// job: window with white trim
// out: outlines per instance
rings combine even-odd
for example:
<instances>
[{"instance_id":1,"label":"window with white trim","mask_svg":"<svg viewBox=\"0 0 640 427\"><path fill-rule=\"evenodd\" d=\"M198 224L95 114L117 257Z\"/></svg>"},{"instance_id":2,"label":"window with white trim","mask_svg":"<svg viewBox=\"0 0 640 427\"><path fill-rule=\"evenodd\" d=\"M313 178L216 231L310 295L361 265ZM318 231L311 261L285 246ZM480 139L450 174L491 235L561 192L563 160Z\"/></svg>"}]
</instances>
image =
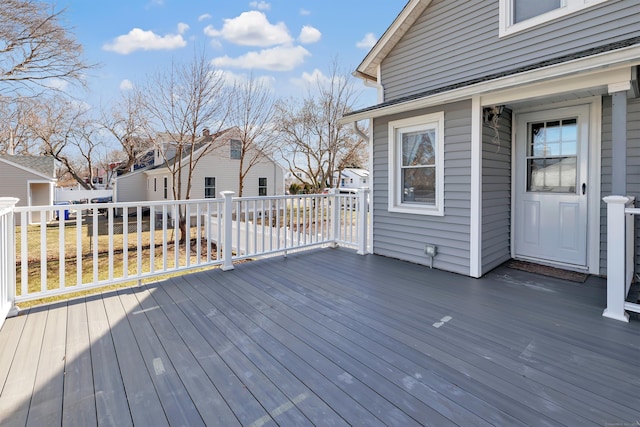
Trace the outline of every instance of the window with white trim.
<instances>
[{"instance_id":1,"label":"window with white trim","mask_svg":"<svg viewBox=\"0 0 640 427\"><path fill-rule=\"evenodd\" d=\"M241 141L232 139L231 141L230 139L230 158L233 159L240 159L242 156L242 145Z\"/></svg>"},{"instance_id":2,"label":"window with white trim","mask_svg":"<svg viewBox=\"0 0 640 427\"><path fill-rule=\"evenodd\" d=\"M216 178L214 177L205 177L204 188L204 197L207 198L216 198Z\"/></svg>"},{"instance_id":3,"label":"window with white trim","mask_svg":"<svg viewBox=\"0 0 640 427\"><path fill-rule=\"evenodd\" d=\"M267 182L267 178L265 177L260 177L258 180L258 195L261 196L267 196L268 190Z\"/></svg>"},{"instance_id":4,"label":"window with white trim","mask_svg":"<svg viewBox=\"0 0 640 427\"><path fill-rule=\"evenodd\" d=\"M500 36L504 36L536 26L583 9L610 0L538 0L534 1L530 0L500 0Z\"/></svg>"},{"instance_id":5,"label":"window with white trim","mask_svg":"<svg viewBox=\"0 0 640 427\"><path fill-rule=\"evenodd\" d=\"M389 178L388 207L389 211L398 212L444 216L444 111L433 114L425 115L397 121L389 122Z\"/></svg>"}]
</instances>

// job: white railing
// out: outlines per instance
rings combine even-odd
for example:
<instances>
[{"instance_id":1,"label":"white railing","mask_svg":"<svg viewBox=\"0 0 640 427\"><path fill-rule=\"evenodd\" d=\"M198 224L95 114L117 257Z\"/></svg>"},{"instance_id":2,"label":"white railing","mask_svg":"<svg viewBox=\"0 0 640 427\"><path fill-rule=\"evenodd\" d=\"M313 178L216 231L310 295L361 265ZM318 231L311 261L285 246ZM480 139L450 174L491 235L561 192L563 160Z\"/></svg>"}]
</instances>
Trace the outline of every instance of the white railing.
<instances>
[{"instance_id":1,"label":"white railing","mask_svg":"<svg viewBox=\"0 0 640 427\"><path fill-rule=\"evenodd\" d=\"M603 316L622 321L629 322L629 317L626 311L640 312L640 305L626 301L634 276L635 266L635 215L640 215L640 209L634 207L635 197L615 196L608 196L603 199L607 205L607 308L603 311Z\"/></svg>"},{"instance_id":2,"label":"white railing","mask_svg":"<svg viewBox=\"0 0 640 427\"><path fill-rule=\"evenodd\" d=\"M226 232L233 237L228 241L233 253L231 261L279 253L286 254L290 251L325 245L339 245L356 248L360 254L366 254L366 227L362 232L360 224L366 224L367 218L366 200L367 192L363 191L359 194L321 194L263 197L232 198L233 192L224 192L226 206L230 206L232 221L225 222L226 229L220 226L221 220L217 217L211 217L212 238L215 241ZM230 268L227 262L225 269Z\"/></svg>"},{"instance_id":3,"label":"white railing","mask_svg":"<svg viewBox=\"0 0 640 427\"><path fill-rule=\"evenodd\" d=\"M12 311L15 291L15 256L14 227L13 208L19 199L2 197L0 200L0 328L11 309Z\"/></svg>"},{"instance_id":4,"label":"white railing","mask_svg":"<svg viewBox=\"0 0 640 427\"><path fill-rule=\"evenodd\" d=\"M235 198L232 192L223 192L221 198L200 200L91 204L80 204L13 208L17 222L15 243L11 232L2 235L3 244L8 246L6 257L9 287L15 294L10 294L11 304L128 282L135 283L147 278L194 269L219 265L226 270L232 269L234 261L320 246L341 245L356 248L361 255L367 253L368 190L364 190L358 194L338 194ZM35 224L29 224L30 218L38 218ZM11 215L2 215L10 220L15 218Z\"/></svg>"}]
</instances>

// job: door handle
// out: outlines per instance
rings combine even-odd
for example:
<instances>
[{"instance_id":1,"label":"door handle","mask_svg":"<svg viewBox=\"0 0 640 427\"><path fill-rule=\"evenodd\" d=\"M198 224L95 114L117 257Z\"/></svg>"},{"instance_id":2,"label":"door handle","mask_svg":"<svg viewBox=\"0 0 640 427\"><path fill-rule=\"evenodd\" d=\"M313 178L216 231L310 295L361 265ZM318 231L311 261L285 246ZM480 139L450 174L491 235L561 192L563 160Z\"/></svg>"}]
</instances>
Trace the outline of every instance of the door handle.
<instances>
[{"instance_id":1,"label":"door handle","mask_svg":"<svg viewBox=\"0 0 640 427\"><path fill-rule=\"evenodd\" d=\"M582 195L585 195L586 191L586 183L583 183L581 187L582 189Z\"/></svg>"}]
</instances>

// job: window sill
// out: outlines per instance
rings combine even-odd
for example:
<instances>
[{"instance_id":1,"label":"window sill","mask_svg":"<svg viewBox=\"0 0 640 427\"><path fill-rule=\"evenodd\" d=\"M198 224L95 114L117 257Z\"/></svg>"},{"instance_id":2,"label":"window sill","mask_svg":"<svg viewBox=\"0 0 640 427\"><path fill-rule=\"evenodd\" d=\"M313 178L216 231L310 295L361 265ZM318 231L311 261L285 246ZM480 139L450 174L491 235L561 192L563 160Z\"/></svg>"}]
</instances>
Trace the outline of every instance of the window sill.
<instances>
[{"instance_id":1,"label":"window sill","mask_svg":"<svg viewBox=\"0 0 640 427\"><path fill-rule=\"evenodd\" d=\"M442 208L438 208L434 206L419 206L403 205L397 206L389 206L388 209L389 212L410 214L432 216L444 216L444 212Z\"/></svg>"},{"instance_id":2,"label":"window sill","mask_svg":"<svg viewBox=\"0 0 640 427\"><path fill-rule=\"evenodd\" d=\"M500 38L509 36L526 30L530 28L536 27L571 14L610 0L585 0L585 2L570 6L566 6L531 18L515 24L509 25L507 21L509 15L508 10L511 10L507 6L507 0L501 0L500 11L500 21L499 36Z\"/></svg>"}]
</instances>

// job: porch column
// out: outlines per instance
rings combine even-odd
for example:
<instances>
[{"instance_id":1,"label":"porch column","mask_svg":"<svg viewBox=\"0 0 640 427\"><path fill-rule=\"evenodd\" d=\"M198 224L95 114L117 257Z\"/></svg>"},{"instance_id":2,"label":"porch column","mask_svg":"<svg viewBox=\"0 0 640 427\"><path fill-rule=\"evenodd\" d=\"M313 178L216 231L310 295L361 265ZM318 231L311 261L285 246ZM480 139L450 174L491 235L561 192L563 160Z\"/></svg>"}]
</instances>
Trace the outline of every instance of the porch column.
<instances>
[{"instance_id":1,"label":"porch column","mask_svg":"<svg viewBox=\"0 0 640 427\"><path fill-rule=\"evenodd\" d=\"M232 260L232 250L233 228L233 212L232 197L236 194L232 191L224 191L220 193L224 199L224 207L222 220L223 222L223 242L222 249L223 263L221 269L224 271L234 270L234 266ZM240 217L236 218L238 226L239 227ZM238 242L238 250L240 246L240 242Z\"/></svg>"},{"instance_id":2,"label":"porch column","mask_svg":"<svg viewBox=\"0 0 640 427\"><path fill-rule=\"evenodd\" d=\"M629 81L609 85L608 89L612 99L612 181L611 194L623 196L627 194L626 185L627 178L626 167L626 153L627 145L626 141L627 133L627 91L632 87Z\"/></svg>"},{"instance_id":3,"label":"porch column","mask_svg":"<svg viewBox=\"0 0 640 427\"><path fill-rule=\"evenodd\" d=\"M608 196L603 199L607 206L607 306L602 315L609 318L625 322L629 322L629 317L624 308L627 294L626 270L627 250L627 241L625 211L626 206L630 202L630 198L616 195Z\"/></svg>"},{"instance_id":4,"label":"porch column","mask_svg":"<svg viewBox=\"0 0 640 427\"><path fill-rule=\"evenodd\" d=\"M18 308L15 304L16 280L15 272L16 268L14 208L19 199L10 197L0 197L0 327L2 326L6 317L11 317L18 314Z\"/></svg>"}]
</instances>

